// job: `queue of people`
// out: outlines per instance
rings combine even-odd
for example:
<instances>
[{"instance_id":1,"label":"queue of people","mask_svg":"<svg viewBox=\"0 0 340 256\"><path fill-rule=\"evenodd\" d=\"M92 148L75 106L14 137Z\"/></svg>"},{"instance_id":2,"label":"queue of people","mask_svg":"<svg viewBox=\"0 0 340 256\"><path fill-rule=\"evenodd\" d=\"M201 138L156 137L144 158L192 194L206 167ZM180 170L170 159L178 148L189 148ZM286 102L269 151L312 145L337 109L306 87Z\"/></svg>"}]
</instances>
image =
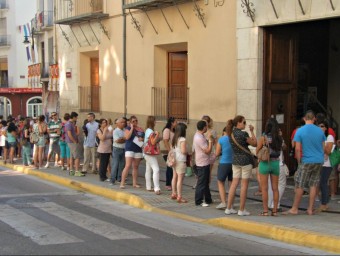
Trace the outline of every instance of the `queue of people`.
<instances>
[{"instance_id":1,"label":"queue of people","mask_svg":"<svg viewBox=\"0 0 340 256\"><path fill-rule=\"evenodd\" d=\"M116 119L114 123L108 119L95 120L95 113L89 113L82 127L77 126L78 113L74 112L65 114L62 121L54 111L49 122L45 122L45 116L39 116L35 121L28 118L2 120L0 126L0 144L4 163L14 163L16 154L21 154L23 165L44 170L50 167L50 159L54 163L54 167L59 167L74 176L82 177L88 173L99 174L99 181L108 181L112 185L119 184L120 189L124 190L130 169L132 169L132 188L142 188L137 179L140 162L144 159L146 164L145 177L147 191L153 192L157 195L161 195L159 157L162 153L164 160L167 164L165 189L171 191L171 198L179 203L188 203L181 191L187 167L191 165L196 177L194 205L206 207L213 203L210 190L212 167L218 158L217 182L221 203L216 206L217 209L223 209L226 215L235 214L246 216L251 214L246 209L246 203L249 180L252 176L254 168L257 168L262 195L263 210L258 216L278 216L281 209L280 202L284 192L289 171L283 160L283 151L287 149L277 120L273 117L267 120L263 134L257 139L252 125L247 123L245 117L239 115L232 119L228 120L219 139L213 127L213 120L205 114L196 126L197 130L190 145L186 138L186 125L170 116L162 132L155 130L156 120L154 116L148 116L145 129L139 126L137 116L132 116L128 119L124 117ZM292 208L281 214L297 214L302 195L308 188L310 198L307 213L311 215L315 213L314 203L319 194L321 202L320 210L327 210L330 198L328 184L331 173L338 168L330 163L329 156L334 150L336 142L335 137L329 133L329 125L326 119L321 117L317 118L312 111L308 111L304 118L305 125L296 130L293 139L298 167L295 176L295 196ZM238 211L234 207L234 201L237 188L240 183L240 205ZM81 157L85 160L81 170L80 166ZM160 150L160 142L163 142L165 150ZM226 180L228 180L228 197L226 193ZM249 146L256 148L254 153L250 150ZM192 144L192 151L187 149ZM248 126L250 134L245 131ZM47 164L43 164L45 158Z\"/></svg>"}]
</instances>

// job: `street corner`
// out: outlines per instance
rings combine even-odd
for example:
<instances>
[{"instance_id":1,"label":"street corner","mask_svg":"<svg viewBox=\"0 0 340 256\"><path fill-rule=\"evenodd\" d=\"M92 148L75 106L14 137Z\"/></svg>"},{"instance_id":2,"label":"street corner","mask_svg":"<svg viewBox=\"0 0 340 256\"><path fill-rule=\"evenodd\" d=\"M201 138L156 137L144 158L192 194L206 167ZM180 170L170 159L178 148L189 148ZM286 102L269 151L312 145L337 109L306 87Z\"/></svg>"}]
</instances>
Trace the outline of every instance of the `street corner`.
<instances>
[{"instance_id":1,"label":"street corner","mask_svg":"<svg viewBox=\"0 0 340 256\"><path fill-rule=\"evenodd\" d=\"M242 232L247 234L289 243L297 245L304 246L327 251L333 253L340 254L340 237L326 235L321 233L306 231L290 228L285 227L268 223L261 223L254 221L245 220L241 220L234 218L223 217L221 218L216 218L205 220L203 223L235 231Z\"/></svg>"}]
</instances>

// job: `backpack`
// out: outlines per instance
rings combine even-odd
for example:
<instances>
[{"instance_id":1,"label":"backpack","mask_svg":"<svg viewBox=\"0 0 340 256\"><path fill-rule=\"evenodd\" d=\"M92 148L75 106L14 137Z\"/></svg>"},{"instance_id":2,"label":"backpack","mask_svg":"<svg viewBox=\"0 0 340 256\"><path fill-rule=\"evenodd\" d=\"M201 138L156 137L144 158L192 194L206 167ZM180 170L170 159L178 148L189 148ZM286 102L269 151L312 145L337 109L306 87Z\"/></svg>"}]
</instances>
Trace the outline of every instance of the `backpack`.
<instances>
[{"instance_id":1,"label":"backpack","mask_svg":"<svg viewBox=\"0 0 340 256\"><path fill-rule=\"evenodd\" d=\"M33 131L30 135L30 141L33 145L34 144L38 143L39 139L39 136L34 132Z\"/></svg>"},{"instance_id":2,"label":"backpack","mask_svg":"<svg viewBox=\"0 0 340 256\"><path fill-rule=\"evenodd\" d=\"M175 167L176 165L176 153L174 148L171 148L168 154L167 160L166 162L167 166L171 167Z\"/></svg>"}]
</instances>

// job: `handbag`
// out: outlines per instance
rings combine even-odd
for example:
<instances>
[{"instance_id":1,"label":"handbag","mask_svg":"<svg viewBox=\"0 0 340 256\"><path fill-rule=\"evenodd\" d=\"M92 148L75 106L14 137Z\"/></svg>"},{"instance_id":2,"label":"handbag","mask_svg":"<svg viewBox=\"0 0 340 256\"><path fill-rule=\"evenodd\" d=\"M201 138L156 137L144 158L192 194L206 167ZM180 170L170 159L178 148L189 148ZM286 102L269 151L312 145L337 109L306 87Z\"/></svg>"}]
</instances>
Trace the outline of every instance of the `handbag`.
<instances>
[{"instance_id":1,"label":"handbag","mask_svg":"<svg viewBox=\"0 0 340 256\"><path fill-rule=\"evenodd\" d=\"M264 136L264 140L265 142L262 148L258 151L257 156L259 161L269 161L270 159L270 153L269 146L266 142L266 138Z\"/></svg>"},{"instance_id":2,"label":"handbag","mask_svg":"<svg viewBox=\"0 0 340 256\"><path fill-rule=\"evenodd\" d=\"M144 154L151 155L158 155L160 154L160 150L159 143L155 143L154 146L151 141L154 136L155 138L155 133L152 133L149 137L147 143L144 147L143 150Z\"/></svg>"},{"instance_id":3,"label":"handbag","mask_svg":"<svg viewBox=\"0 0 340 256\"><path fill-rule=\"evenodd\" d=\"M340 152L339 148L335 147L334 149L329 156L329 159L332 167L337 166L339 163L340 165Z\"/></svg>"},{"instance_id":4,"label":"handbag","mask_svg":"<svg viewBox=\"0 0 340 256\"><path fill-rule=\"evenodd\" d=\"M252 162L253 168L257 168L258 166L258 157L249 151L247 150L238 143L235 138L232 132L231 136L234 143L243 151L249 155L253 156L252 157L253 163Z\"/></svg>"}]
</instances>

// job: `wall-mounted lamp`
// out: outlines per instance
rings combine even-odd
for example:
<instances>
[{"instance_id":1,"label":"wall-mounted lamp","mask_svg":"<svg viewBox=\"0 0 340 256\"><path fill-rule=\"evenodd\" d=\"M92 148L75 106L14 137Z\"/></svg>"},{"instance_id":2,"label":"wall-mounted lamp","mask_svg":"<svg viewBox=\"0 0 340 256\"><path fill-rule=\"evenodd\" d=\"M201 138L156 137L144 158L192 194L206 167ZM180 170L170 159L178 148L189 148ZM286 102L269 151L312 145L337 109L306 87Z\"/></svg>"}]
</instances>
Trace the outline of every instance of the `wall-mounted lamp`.
<instances>
[{"instance_id":1,"label":"wall-mounted lamp","mask_svg":"<svg viewBox=\"0 0 340 256\"><path fill-rule=\"evenodd\" d=\"M30 42L28 38L28 36L24 36L24 40L23 43L25 44L29 44Z\"/></svg>"}]
</instances>

